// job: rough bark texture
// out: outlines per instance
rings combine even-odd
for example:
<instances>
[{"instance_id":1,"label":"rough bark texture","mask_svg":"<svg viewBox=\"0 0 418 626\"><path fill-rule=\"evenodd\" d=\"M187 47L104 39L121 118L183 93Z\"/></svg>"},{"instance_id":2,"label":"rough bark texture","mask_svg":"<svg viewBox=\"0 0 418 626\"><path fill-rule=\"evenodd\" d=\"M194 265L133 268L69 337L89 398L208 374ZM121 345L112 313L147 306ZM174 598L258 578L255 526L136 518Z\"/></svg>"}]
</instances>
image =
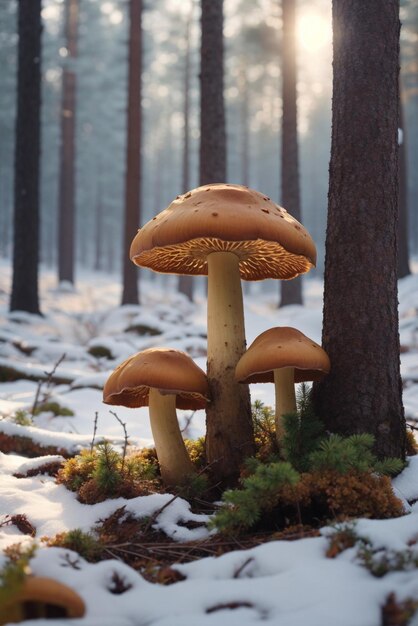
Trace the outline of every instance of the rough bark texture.
<instances>
[{"instance_id":1,"label":"rough bark texture","mask_svg":"<svg viewBox=\"0 0 418 626\"><path fill-rule=\"evenodd\" d=\"M125 193L125 217L123 251L123 285L122 304L137 304L139 299L138 288L138 274L136 266L130 261L129 252L131 243L137 231L140 221L141 179L141 84L142 62L142 0L130 0L129 64L128 85L127 151L126 156Z\"/></svg>"},{"instance_id":2,"label":"rough bark texture","mask_svg":"<svg viewBox=\"0 0 418 626\"><path fill-rule=\"evenodd\" d=\"M201 113L200 125L201 129L200 146L200 185L226 181L226 142L223 81L223 0L201 0L201 31L200 107Z\"/></svg>"},{"instance_id":3,"label":"rough bark texture","mask_svg":"<svg viewBox=\"0 0 418 626\"><path fill-rule=\"evenodd\" d=\"M60 170L59 182L58 235L58 281L65 281L74 282L75 214L75 125L76 103L76 74L72 65L77 57L77 35L79 4L79 0L66 0L65 7L65 30L66 46L68 53L63 69L62 80L61 127Z\"/></svg>"},{"instance_id":4,"label":"rough bark texture","mask_svg":"<svg viewBox=\"0 0 418 626\"><path fill-rule=\"evenodd\" d=\"M292 216L301 221L299 181L298 146L297 129L297 79L295 29L295 0L282 0L282 131L281 154L281 203ZM299 277L290 281L281 281L281 293L280 306L295 304L302 304L302 278Z\"/></svg>"},{"instance_id":5,"label":"rough bark texture","mask_svg":"<svg viewBox=\"0 0 418 626\"><path fill-rule=\"evenodd\" d=\"M322 382L314 385L314 401L318 414L323 417L329 430L345 434L369 431L376 437L376 451L379 455L404 456L405 426L401 394L397 300L397 240L398 164L397 130L398 123L399 3L395 0L359 2L355 0L333 0L334 51L334 81L328 224L326 245L323 344L331 359L331 372Z\"/></svg>"},{"instance_id":6,"label":"rough bark texture","mask_svg":"<svg viewBox=\"0 0 418 626\"><path fill-rule=\"evenodd\" d=\"M10 310L23 310L33 313L39 313L38 284L39 228L39 186L40 144L41 69L41 0L20 0L18 7L18 32L19 36L18 59L17 98L14 198L14 224L13 275Z\"/></svg>"},{"instance_id":7,"label":"rough bark texture","mask_svg":"<svg viewBox=\"0 0 418 626\"><path fill-rule=\"evenodd\" d=\"M406 135L404 121L402 100L400 97L399 106L399 127L401 134L399 145L399 212L398 235L398 278L402 278L410 274L409 260L408 229L407 174L406 141Z\"/></svg>"}]
</instances>

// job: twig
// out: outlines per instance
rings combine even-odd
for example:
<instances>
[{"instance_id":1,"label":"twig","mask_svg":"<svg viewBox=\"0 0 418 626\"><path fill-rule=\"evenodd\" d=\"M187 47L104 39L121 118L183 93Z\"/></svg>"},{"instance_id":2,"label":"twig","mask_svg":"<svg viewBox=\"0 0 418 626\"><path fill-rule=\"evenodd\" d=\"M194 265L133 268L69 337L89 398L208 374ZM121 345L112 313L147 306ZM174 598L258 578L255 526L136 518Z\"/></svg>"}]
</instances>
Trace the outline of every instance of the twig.
<instances>
[{"instance_id":1,"label":"twig","mask_svg":"<svg viewBox=\"0 0 418 626\"><path fill-rule=\"evenodd\" d=\"M31 411L31 417L33 418L39 402L39 398L42 387L45 382L46 388L44 395L44 401L47 397L47 394L52 381L52 379L57 369L62 362L66 358L66 353L63 353L61 357L58 359L53 368L50 372L44 372L47 377L45 381L39 380L38 383L37 388L33 405Z\"/></svg>"},{"instance_id":2,"label":"twig","mask_svg":"<svg viewBox=\"0 0 418 626\"><path fill-rule=\"evenodd\" d=\"M156 521L159 516L169 505L183 494L187 490L187 486L186 486L179 489L178 493L176 494L151 516L143 531L145 535L149 530L152 524ZM212 463L208 464L198 472L196 476L198 477L204 473L209 467L218 461L213 461Z\"/></svg>"},{"instance_id":3,"label":"twig","mask_svg":"<svg viewBox=\"0 0 418 626\"><path fill-rule=\"evenodd\" d=\"M121 470L123 473L126 455L128 443L128 436L126 427L126 423L122 422L122 421L115 412L111 411L109 411L116 419L121 425L123 429L124 433L124 444L123 448L122 461Z\"/></svg>"},{"instance_id":4,"label":"twig","mask_svg":"<svg viewBox=\"0 0 418 626\"><path fill-rule=\"evenodd\" d=\"M187 431L194 417L196 411L193 411L187 418L186 416L185 424L183 428L182 427L181 432L185 434Z\"/></svg>"},{"instance_id":5,"label":"twig","mask_svg":"<svg viewBox=\"0 0 418 626\"><path fill-rule=\"evenodd\" d=\"M97 431L98 417L98 413L96 410L95 415L94 424L93 435L90 447L90 453L92 453L94 445L96 435Z\"/></svg>"},{"instance_id":6,"label":"twig","mask_svg":"<svg viewBox=\"0 0 418 626\"><path fill-rule=\"evenodd\" d=\"M249 564L254 561L254 557L249 557L234 571L233 578L238 579L240 576L242 572L246 567Z\"/></svg>"}]
</instances>

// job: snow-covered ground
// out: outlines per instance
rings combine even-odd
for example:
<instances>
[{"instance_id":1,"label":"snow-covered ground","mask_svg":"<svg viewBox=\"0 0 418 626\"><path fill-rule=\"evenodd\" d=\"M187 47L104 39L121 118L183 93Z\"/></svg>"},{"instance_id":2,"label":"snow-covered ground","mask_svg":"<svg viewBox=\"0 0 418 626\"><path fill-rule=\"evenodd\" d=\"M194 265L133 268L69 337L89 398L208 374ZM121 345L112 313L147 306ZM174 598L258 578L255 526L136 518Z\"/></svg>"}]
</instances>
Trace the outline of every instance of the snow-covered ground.
<instances>
[{"instance_id":1,"label":"snow-covered ground","mask_svg":"<svg viewBox=\"0 0 418 626\"><path fill-rule=\"evenodd\" d=\"M0 384L0 432L29 436L39 443L72 451L90 446L97 412L97 439L104 436L118 446L124 441L121 426L101 400L101 386L115 366L133 353L150 346L173 347L187 351L204 370L205 366L206 302L199 293L193 306L173 291L174 278L145 278L141 281L142 306L119 306L120 286L114 276L80 273L75 290L56 286L55 275L43 271L41 295L43 317L7 311L11 269L4 262L0 266L0 366L9 365L23 374L21 379ZM380 626L381 608L392 591L399 602L406 598L418 599L418 569L412 566L377 579L359 562L357 545L332 559L326 557L329 529L323 529L322 536L291 541L276 541L256 547L176 566L186 579L168 586L149 583L132 569L115 559L92 565L80 559L78 570L67 566L66 549L40 547L30 565L34 573L55 578L74 587L87 603L86 617L73 623L88 625L188 626L273 624L277 626ZM74 494L48 476L14 477L44 463L46 458L30 459L0 452L0 550L18 541L33 542L13 525L1 525L8 515L25 514L36 530L35 540L74 528L88 529L123 505L135 516L153 515L172 499L169 494L157 494L126 500L121 498L93 505L80 504ZM277 287L266 293L258 282L245 292L245 315L248 344L261 332L273 326L294 326L319 343L321 339L322 284L314 278L305 280L305 306L277 310ZM358 520L355 533L369 541L377 556L407 550L418 559L418 504L408 505L418 498L418 457L412 457L408 468L394 481L397 494L405 500L405 516L394 520ZM418 275L402 280L399 290L402 375L405 383L404 400L407 417L418 420ZM179 542L207 537L206 516L192 513L187 502L177 497L156 518L155 527ZM52 370L65 353L54 374L61 378L58 385L41 384L40 395L71 410L74 415L57 417L48 411L35 416L33 426L17 425L12 419L18 410L30 411L38 388L36 380ZM139 447L153 443L146 408L134 409L116 408L117 415L126 425L130 442ZM204 412L178 411L180 422L187 425L187 435L194 438L204 433ZM251 389L252 397L270 405L274 402L274 385L255 385ZM118 596L109 591L115 571L132 587ZM32 623L62 624L58 619Z\"/></svg>"}]
</instances>

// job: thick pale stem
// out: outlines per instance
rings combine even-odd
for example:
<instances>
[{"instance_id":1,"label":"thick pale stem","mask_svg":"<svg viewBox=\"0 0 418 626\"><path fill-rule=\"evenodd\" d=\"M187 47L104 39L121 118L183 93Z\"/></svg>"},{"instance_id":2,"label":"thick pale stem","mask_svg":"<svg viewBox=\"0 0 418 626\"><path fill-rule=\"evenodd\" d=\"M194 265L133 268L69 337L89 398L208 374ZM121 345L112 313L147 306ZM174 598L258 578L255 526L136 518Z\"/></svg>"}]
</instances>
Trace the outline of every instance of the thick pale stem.
<instances>
[{"instance_id":1,"label":"thick pale stem","mask_svg":"<svg viewBox=\"0 0 418 626\"><path fill-rule=\"evenodd\" d=\"M284 432L284 427L282 417L283 415L296 412L296 402L294 380L294 367L275 369L274 372L274 377L276 401L275 417L276 429L276 435L278 443L280 444L283 438Z\"/></svg>"},{"instance_id":2,"label":"thick pale stem","mask_svg":"<svg viewBox=\"0 0 418 626\"><path fill-rule=\"evenodd\" d=\"M149 394L149 410L151 427L163 481L166 485L175 486L184 483L185 479L194 473L194 467L188 455L180 430L176 413L176 396L172 394L164 395L155 389L150 389Z\"/></svg>"},{"instance_id":3,"label":"thick pale stem","mask_svg":"<svg viewBox=\"0 0 418 626\"><path fill-rule=\"evenodd\" d=\"M214 252L207 257L208 267L208 378L212 399L207 408L207 431L206 446L207 460L211 465L217 479L228 482L229 477L238 476L239 466L245 457L253 453L253 439L249 393L248 386L235 383L234 373L236 365L246 348L245 336L243 302L238 258L233 252Z\"/></svg>"}]
</instances>

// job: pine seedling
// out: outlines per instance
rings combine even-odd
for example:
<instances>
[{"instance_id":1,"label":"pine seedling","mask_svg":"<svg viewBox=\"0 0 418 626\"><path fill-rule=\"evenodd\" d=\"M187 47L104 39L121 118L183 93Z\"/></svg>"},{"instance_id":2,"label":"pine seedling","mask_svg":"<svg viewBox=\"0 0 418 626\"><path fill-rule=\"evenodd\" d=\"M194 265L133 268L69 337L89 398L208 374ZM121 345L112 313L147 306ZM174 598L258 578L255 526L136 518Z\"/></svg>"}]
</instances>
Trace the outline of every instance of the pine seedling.
<instances>
[{"instance_id":1,"label":"pine seedling","mask_svg":"<svg viewBox=\"0 0 418 626\"><path fill-rule=\"evenodd\" d=\"M91 477L96 481L97 485L105 494L110 495L114 493L122 479L121 469L122 459L119 453L113 449L111 445L107 440L97 446L97 458L94 470Z\"/></svg>"},{"instance_id":2,"label":"pine seedling","mask_svg":"<svg viewBox=\"0 0 418 626\"><path fill-rule=\"evenodd\" d=\"M306 383L302 383L299 388L297 395L297 413L283 416L283 420L285 431L283 442L283 454L286 460L290 462L295 469L302 472L308 470L310 463L309 458L311 454L325 437L325 431L323 423L315 414L312 404L310 394L310 390Z\"/></svg>"},{"instance_id":3,"label":"pine seedling","mask_svg":"<svg viewBox=\"0 0 418 626\"><path fill-rule=\"evenodd\" d=\"M0 607L13 595L18 592L26 577L29 573L29 563L38 547L34 544L27 548L22 548L20 543L6 549L5 554L9 559L0 571Z\"/></svg>"},{"instance_id":4,"label":"pine seedling","mask_svg":"<svg viewBox=\"0 0 418 626\"><path fill-rule=\"evenodd\" d=\"M242 480L242 489L227 490L223 497L224 505L215 515L212 521L212 526L223 532L229 533L235 530L249 528L257 522L263 511L271 510L278 504L280 497L280 489L286 485L295 485L299 479L299 475L288 462L279 462L266 464L258 463L255 473Z\"/></svg>"}]
</instances>

